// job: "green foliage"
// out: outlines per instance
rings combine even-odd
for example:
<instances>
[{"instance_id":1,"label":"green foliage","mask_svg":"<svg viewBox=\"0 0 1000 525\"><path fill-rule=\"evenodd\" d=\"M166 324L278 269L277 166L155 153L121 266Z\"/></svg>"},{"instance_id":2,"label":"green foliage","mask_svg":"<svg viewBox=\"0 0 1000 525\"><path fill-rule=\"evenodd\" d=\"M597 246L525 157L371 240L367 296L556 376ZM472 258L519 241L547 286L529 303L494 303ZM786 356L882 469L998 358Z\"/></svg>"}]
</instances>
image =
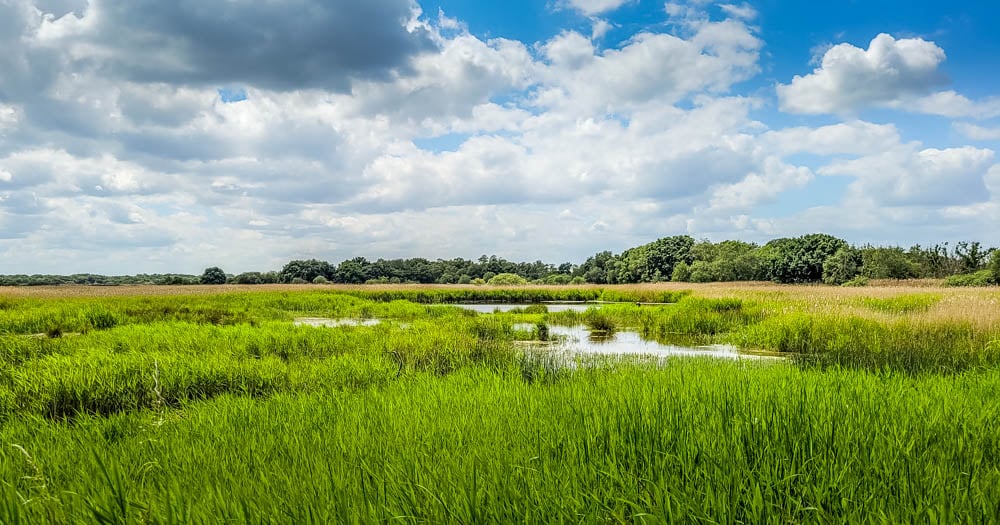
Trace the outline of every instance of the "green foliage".
<instances>
[{"instance_id":1,"label":"green foliage","mask_svg":"<svg viewBox=\"0 0 1000 525\"><path fill-rule=\"evenodd\" d=\"M680 262L691 262L691 250L694 245L694 238L684 235L662 238L648 244L627 250L615 261L613 282L623 283L667 281L673 273L674 266Z\"/></svg>"},{"instance_id":2,"label":"green foliage","mask_svg":"<svg viewBox=\"0 0 1000 525\"><path fill-rule=\"evenodd\" d=\"M910 261L908 255L899 247L869 247L861 248L861 274L872 279L907 279L917 277L921 274L919 267L914 263Z\"/></svg>"},{"instance_id":3,"label":"green foliage","mask_svg":"<svg viewBox=\"0 0 1000 525\"><path fill-rule=\"evenodd\" d=\"M826 234L811 234L800 237L779 239L769 242L762 251L762 256L765 261L766 273L770 280L780 283L795 283L820 282L823 276L823 263L838 250L849 247L845 241Z\"/></svg>"},{"instance_id":4,"label":"green foliage","mask_svg":"<svg viewBox=\"0 0 1000 525\"><path fill-rule=\"evenodd\" d=\"M869 280L866 276L859 275L843 283L842 286L849 287L863 287L869 285Z\"/></svg>"},{"instance_id":5,"label":"green foliage","mask_svg":"<svg viewBox=\"0 0 1000 525\"><path fill-rule=\"evenodd\" d=\"M227 281L227 277L224 271L217 267L210 267L205 269L200 279L200 284L225 284Z\"/></svg>"},{"instance_id":6,"label":"green foliage","mask_svg":"<svg viewBox=\"0 0 1000 525\"><path fill-rule=\"evenodd\" d=\"M964 273L972 273L976 272L982 268L990 252L982 248L981 242L958 242L954 248L954 252L961 265L961 271Z\"/></svg>"},{"instance_id":7,"label":"green foliage","mask_svg":"<svg viewBox=\"0 0 1000 525\"><path fill-rule=\"evenodd\" d=\"M691 282L691 269L689 264L681 260L675 267L671 275L671 281L678 282Z\"/></svg>"},{"instance_id":8,"label":"green foliage","mask_svg":"<svg viewBox=\"0 0 1000 525\"><path fill-rule=\"evenodd\" d=\"M281 282L281 275L277 272L244 272L233 277L232 282L234 284L253 285L264 284L272 284Z\"/></svg>"},{"instance_id":9,"label":"green foliage","mask_svg":"<svg viewBox=\"0 0 1000 525\"><path fill-rule=\"evenodd\" d=\"M588 282L598 284L607 284L615 281L614 269L617 259L610 251L602 251L590 257L581 265L575 270L576 274L583 277Z\"/></svg>"},{"instance_id":10,"label":"green foliage","mask_svg":"<svg viewBox=\"0 0 1000 525\"><path fill-rule=\"evenodd\" d=\"M948 277L945 281L945 286L958 287L977 287L988 286L995 283L994 276L991 270L983 270L969 274L961 274Z\"/></svg>"},{"instance_id":11,"label":"green foliage","mask_svg":"<svg viewBox=\"0 0 1000 525\"><path fill-rule=\"evenodd\" d=\"M993 284L997 284L1000 285L1000 249L994 250L991 254L987 269L991 273L992 279Z\"/></svg>"},{"instance_id":12,"label":"green foliage","mask_svg":"<svg viewBox=\"0 0 1000 525\"><path fill-rule=\"evenodd\" d=\"M827 284L836 285L841 285L850 281L858 274L859 266L858 262L859 258L859 254L853 249L849 247L839 248L837 252L826 259L823 264L823 282Z\"/></svg>"},{"instance_id":13,"label":"green foliage","mask_svg":"<svg viewBox=\"0 0 1000 525\"><path fill-rule=\"evenodd\" d=\"M527 280L520 276L509 273L502 273L496 275L489 279L488 284L492 286L519 286L528 284Z\"/></svg>"},{"instance_id":14,"label":"green foliage","mask_svg":"<svg viewBox=\"0 0 1000 525\"><path fill-rule=\"evenodd\" d=\"M291 261L284 266L280 273L282 282L289 283L294 283L297 279L304 283L312 282L318 276L322 276L328 279L332 278L334 273L334 269L329 263L315 259L307 260L295 260Z\"/></svg>"}]
</instances>

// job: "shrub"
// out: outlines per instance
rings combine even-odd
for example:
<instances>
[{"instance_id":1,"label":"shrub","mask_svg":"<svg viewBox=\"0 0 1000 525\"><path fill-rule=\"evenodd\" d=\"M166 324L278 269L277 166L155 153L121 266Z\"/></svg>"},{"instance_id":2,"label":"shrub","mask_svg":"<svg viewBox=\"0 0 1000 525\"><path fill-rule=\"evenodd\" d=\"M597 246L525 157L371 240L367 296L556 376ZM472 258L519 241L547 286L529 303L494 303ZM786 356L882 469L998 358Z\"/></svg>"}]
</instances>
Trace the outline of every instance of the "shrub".
<instances>
[{"instance_id":1,"label":"shrub","mask_svg":"<svg viewBox=\"0 0 1000 525\"><path fill-rule=\"evenodd\" d=\"M522 277L518 275L510 273L503 273L495 275L487 283L492 286L515 286L528 284L528 281Z\"/></svg>"},{"instance_id":2,"label":"shrub","mask_svg":"<svg viewBox=\"0 0 1000 525\"><path fill-rule=\"evenodd\" d=\"M991 270L982 270L974 273L954 275L947 278L945 281L945 286L987 286L994 283L993 276Z\"/></svg>"},{"instance_id":3,"label":"shrub","mask_svg":"<svg viewBox=\"0 0 1000 525\"><path fill-rule=\"evenodd\" d=\"M869 285L869 280L866 276L859 275L843 283L842 286L849 287L861 287Z\"/></svg>"},{"instance_id":4,"label":"shrub","mask_svg":"<svg viewBox=\"0 0 1000 525\"><path fill-rule=\"evenodd\" d=\"M679 262L674 268L671 276L671 280L675 282L689 282L691 277L691 270L689 265L685 262Z\"/></svg>"},{"instance_id":5,"label":"shrub","mask_svg":"<svg viewBox=\"0 0 1000 525\"><path fill-rule=\"evenodd\" d=\"M328 284L329 282L327 278L321 275L317 275L312 281L313 284Z\"/></svg>"},{"instance_id":6,"label":"shrub","mask_svg":"<svg viewBox=\"0 0 1000 525\"><path fill-rule=\"evenodd\" d=\"M993 284L1000 284L1000 248L992 252L988 265L988 270L991 274L993 282Z\"/></svg>"}]
</instances>

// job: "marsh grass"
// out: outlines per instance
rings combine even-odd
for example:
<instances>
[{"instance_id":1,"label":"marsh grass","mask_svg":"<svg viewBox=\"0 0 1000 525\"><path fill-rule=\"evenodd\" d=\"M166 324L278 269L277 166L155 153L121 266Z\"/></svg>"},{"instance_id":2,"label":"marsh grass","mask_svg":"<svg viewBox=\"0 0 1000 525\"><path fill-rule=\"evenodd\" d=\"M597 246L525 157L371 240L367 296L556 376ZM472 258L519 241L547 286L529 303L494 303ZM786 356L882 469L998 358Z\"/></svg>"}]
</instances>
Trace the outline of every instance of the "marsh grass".
<instances>
[{"instance_id":1,"label":"marsh grass","mask_svg":"<svg viewBox=\"0 0 1000 525\"><path fill-rule=\"evenodd\" d=\"M472 367L443 378L421 373L384 387L349 393L335 390L274 397L264 400L227 396L186 408L184 416L152 429L145 414L81 418L73 426L28 419L0 429L0 439L21 444L44 474L49 493L61 495L59 503L18 504L17 493L27 494L37 482L24 477L33 471L16 449L3 449L0 473L9 483L0 488L0 520L5 523L46 522L53 511L74 521L225 522L367 523L396 520L439 523L602 522L840 523L849 522L991 522L1000 510L1000 436L993 430L999 413L990 397L1000 386L996 372L949 377L875 376L860 371L802 371L786 366L747 367L706 361L680 361L662 368L627 365L580 369L552 377L542 363L526 375L522 366L501 373Z\"/></svg>"},{"instance_id":2,"label":"marsh grass","mask_svg":"<svg viewBox=\"0 0 1000 525\"><path fill-rule=\"evenodd\" d=\"M0 523L380 522L718 522L723 523L992 522L1000 515L1000 407L1000 293L978 290L745 286L695 288L695 293L671 286L611 288L619 297L672 299L668 305L609 304L582 312L551 312L535 306L511 313L482 315L442 304L467 291L449 288L362 288L345 295L334 288L158 296L0 297ZM544 340L542 326L586 324L637 330L648 338L697 344L725 342L797 356L795 363L762 365L679 358L647 362L598 358L573 365L543 344L519 345L516 340ZM494 300L611 296L605 288L489 290ZM291 323L301 316L383 320L376 326L307 327ZM53 328L64 337L35 337Z\"/></svg>"}]
</instances>

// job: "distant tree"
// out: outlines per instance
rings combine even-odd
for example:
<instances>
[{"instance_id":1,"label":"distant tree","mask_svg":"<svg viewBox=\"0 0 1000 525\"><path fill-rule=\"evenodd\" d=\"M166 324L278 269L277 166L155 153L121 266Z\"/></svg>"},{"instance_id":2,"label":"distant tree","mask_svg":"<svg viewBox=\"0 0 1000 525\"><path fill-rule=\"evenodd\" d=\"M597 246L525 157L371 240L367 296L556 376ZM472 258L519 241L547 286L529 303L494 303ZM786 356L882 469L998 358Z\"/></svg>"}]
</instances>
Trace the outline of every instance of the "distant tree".
<instances>
[{"instance_id":1,"label":"distant tree","mask_svg":"<svg viewBox=\"0 0 1000 525\"><path fill-rule=\"evenodd\" d=\"M988 254L988 251L983 250L980 242L959 242L955 244L954 252L956 257L960 263L962 273L970 273L982 269L984 263Z\"/></svg>"},{"instance_id":2,"label":"distant tree","mask_svg":"<svg viewBox=\"0 0 1000 525\"><path fill-rule=\"evenodd\" d=\"M333 280L338 283L349 284L360 284L365 282L371 278L377 278L378 276L370 275L368 271L371 265L364 257L358 257L356 258L344 261L337 267Z\"/></svg>"},{"instance_id":3,"label":"distant tree","mask_svg":"<svg viewBox=\"0 0 1000 525\"><path fill-rule=\"evenodd\" d=\"M774 240L766 244L760 251L765 260L767 277L774 282L785 283L794 283L817 282L821 281L823 276L823 263L832 255L842 248L848 247L847 241L825 234L811 234L796 238L783 238Z\"/></svg>"},{"instance_id":4,"label":"distant tree","mask_svg":"<svg viewBox=\"0 0 1000 525\"><path fill-rule=\"evenodd\" d=\"M919 266L913 262L903 249L898 247L874 247L868 246L860 249L861 263L860 273L871 279L906 279L919 276L920 272Z\"/></svg>"},{"instance_id":5,"label":"distant tree","mask_svg":"<svg viewBox=\"0 0 1000 525\"><path fill-rule=\"evenodd\" d=\"M261 284L262 282L261 276L259 272L245 272L234 276L232 281L234 284L251 285Z\"/></svg>"},{"instance_id":6,"label":"distant tree","mask_svg":"<svg viewBox=\"0 0 1000 525\"><path fill-rule=\"evenodd\" d=\"M223 270L217 267L210 267L205 269L200 279L200 284L225 284L227 281L227 276Z\"/></svg>"},{"instance_id":7,"label":"distant tree","mask_svg":"<svg viewBox=\"0 0 1000 525\"><path fill-rule=\"evenodd\" d=\"M690 267L689 282L701 283L712 282L718 280L713 271L713 267L714 265L704 261L694 261Z\"/></svg>"},{"instance_id":8,"label":"distant tree","mask_svg":"<svg viewBox=\"0 0 1000 525\"><path fill-rule=\"evenodd\" d=\"M916 272L916 277L943 278L956 273L960 271L960 263L948 254L948 250L947 243L942 244L937 244L931 247L923 248L918 244L911 247L907 252L907 256Z\"/></svg>"},{"instance_id":9,"label":"distant tree","mask_svg":"<svg viewBox=\"0 0 1000 525\"><path fill-rule=\"evenodd\" d=\"M827 258L823 265L823 280L826 284L837 285L841 285L853 279L859 273L860 257L857 251L849 247L845 247L840 249L834 254Z\"/></svg>"},{"instance_id":10,"label":"distant tree","mask_svg":"<svg viewBox=\"0 0 1000 525\"><path fill-rule=\"evenodd\" d=\"M295 260L291 261L284 266L280 272L282 281L287 283L292 282L297 278L305 282L310 282L320 275L328 279L332 279L334 272L333 267L327 262L313 259L307 260Z\"/></svg>"},{"instance_id":11,"label":"distant tree","mask_svg":"<svg viewBox=\"0 0 1000 525\"><path fill-rule=\"evenodd\" d=\"M987 268L990 272L994 284L1000 285L1000 249L996 249L992 251Z\"/></svg>"},{"instance_id":12,"label":"distant tree","mask_svg":"<svg viewBox=\"0 0 1000 525\"><path fill-rule=\"evenodd\" d=\"M609 278L613 273L616 257L609 251L602 251L590 257L581 265L574 270L574 275L581 276L588 282L598 284L605 284L611 282Z\"/></svg>"},{"instance_id":13,"label":"distant tree","mask_svg":"<svg viewBox=\"0 0 1000 525\"><path fill-rule=\"evenodd\" d=\"M670 279L675 265L680 262L692 263L691 250L695 243L692 237L684 235L678 235L659 239L650 243L624 251L616 260L615 269L613 280L609 278L609 282L624 283L665 281Z\"/></svg>"}]
</instances>

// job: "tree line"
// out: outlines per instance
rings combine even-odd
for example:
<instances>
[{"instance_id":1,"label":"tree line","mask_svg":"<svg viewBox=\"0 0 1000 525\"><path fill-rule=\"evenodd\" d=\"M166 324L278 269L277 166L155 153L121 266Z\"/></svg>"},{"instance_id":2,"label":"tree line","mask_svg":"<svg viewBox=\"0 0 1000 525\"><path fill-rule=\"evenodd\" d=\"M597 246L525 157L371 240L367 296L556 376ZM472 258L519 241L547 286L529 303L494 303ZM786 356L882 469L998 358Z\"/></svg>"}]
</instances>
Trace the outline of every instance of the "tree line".
<instances>
[{"instance_id":1,"label":"tree line","mask_svg":"<svg viewBox=\"0 0 1000 525\"><path fill-rule=\"evenodd\" d=\"M106 276L90 274L58 275L0 275L0 285L105 285L150 284L154 285L311 283L372 284L436 283L441 284L621 284L668 281L689 282L768 281L779 283L824 283L836 285L860 285L871 279L943 278L951 285L979 285L1000 284L1000 249L984 247L980 242L945 243L927 247L916 245L910 247L852 246L844 240L827 234L810 234L798 237L775 239L763 245L735 240L715 243L682 235L666 237L615 254L609 251L598 252L579 265L568 262L556 265L542 262L515 262L493 255L471 260L461 258L430 260L423 258L369 260L363 257L355 257L336 264L316 259L289 261L280 271L250 272L231 275L216 267L207 268L202 275L168 274L141 274L133 276Z\"/></svg>"}]
</instances>

